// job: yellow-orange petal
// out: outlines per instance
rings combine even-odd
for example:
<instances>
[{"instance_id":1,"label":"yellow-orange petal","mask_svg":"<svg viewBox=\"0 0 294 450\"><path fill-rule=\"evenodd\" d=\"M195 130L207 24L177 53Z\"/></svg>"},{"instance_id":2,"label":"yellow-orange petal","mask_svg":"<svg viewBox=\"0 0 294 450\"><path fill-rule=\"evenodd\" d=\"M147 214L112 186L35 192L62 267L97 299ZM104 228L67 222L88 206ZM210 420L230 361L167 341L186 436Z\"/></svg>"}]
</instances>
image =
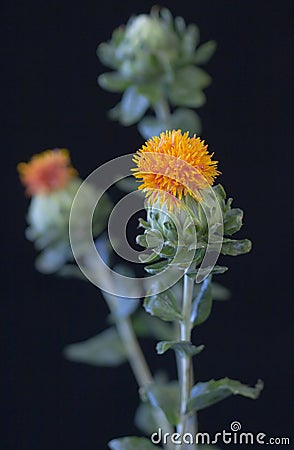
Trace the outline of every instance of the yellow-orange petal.
<instances>
[{"instance_id":1,"label":"yellow-orange petal","mask_svg":"<svg viewBox=\"0 0 294 450\"><path fill-rule=\"evenodd\" d=\"M26 193L31 196L38 194L46 194L64 188L73 176L77 175L77 171L71 166L70 156L67 149L58 149L47 150L38 154L34 155L28 163L19 163L17 167L22 184L26 187Z\"/></svg>"},{"instance_id":2,"label":"yellow-orange petal","mask_svg":"<svg viewBox=\"0 0 294 450\"><path fill-rule=\"evenodd\" d=\"M143 182L138 188L145 192L148 199L152 202L160 199L160 190L176 197L180 200L188 194L199 201L201 198L200 190L212 185L216 176L220 174L217 168L217 161L212 160L213 154L208 154L207 146L198 136L189 137L188 132L182 134L181 130L174 130L164 132L148 140L136 153L133 159L137 167L132 169L134 176Z\"/></svg>"}]
</instances>

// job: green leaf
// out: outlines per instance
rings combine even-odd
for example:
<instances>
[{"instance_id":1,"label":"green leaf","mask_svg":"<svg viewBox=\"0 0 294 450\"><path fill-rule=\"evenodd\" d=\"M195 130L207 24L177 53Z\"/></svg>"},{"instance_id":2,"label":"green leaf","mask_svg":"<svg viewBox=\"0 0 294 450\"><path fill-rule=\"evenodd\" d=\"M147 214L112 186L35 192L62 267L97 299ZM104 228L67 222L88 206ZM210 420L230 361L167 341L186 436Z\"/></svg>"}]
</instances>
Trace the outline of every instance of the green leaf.
<instances>
[{"instance_id":1,"label":"green leaf","mask_svg":"<svg viewBox=\"0 0 294 450\"><path fill-rule=\"evenodd\" d=\"M200 36L199 28L194 24L189 24L186 29L186 31L183 37L182 42L183 52L184 50L185 54L190 56L193 55L195 48L198 44Z\"/></svg>"},{"instance_id":2,"label":"green leaf","mask_svg":"<svg viewBox=\"0 0 294 450\"><path fill-rule=\"evenodd\" d=\"M204 70L194 66L190 65L183 68L178 71L177 75L181 79L182 83L187 82L188 82L189 87L193 89L203 89L210 85L211 81L211 77Z\"/></svg>"},{"instance_id":3,"label":"green leaf","mask_svg":"<svg viewBox=\"0 0 294 450\"><path fill-rule=\"evenodd\" d=\"M135 332L137 336L142 337L152 337L158 339L167 340L172 340L175 336L175 331L172 325L167 323L156 317L152 316L141 309L136 312L136 313L133 319L133 327Z\"/></svg>"},{"instance_id":4,"label":"green leaf","mask_svg":"<svg viewBox=\"0 0 294 450\"><path fill-rule=\"evenodd\" d=\"M125 437L117 439L114 439L109 442L108 445L111 450L158 450L158 446L153 445L150 441L149 439L140 437L130 436L132 437Z\"/></svg>"},{"instance_id":5,"label":"green leaf","mask_svg":"<svg viewBox=\"0 0 294 450\"><path fill-rule=\"evenodd\" d=\"M198 108L202 106L206 103L206 97L204 93L200 89L194 90L188 90L188 88L182 85L174 85L170 93L170 100L173 105L178 106L185 106L193 108Z\"/></svg>"},{"instance_id":6,"label":"green leaf","mask_svg":"<svg viewBox=\"0 0 294 450\"><path fill-rule=\"evenodd\" d=\"M179 35L183 35L186 29L185 19L184 21L183 17L177 16L174 20L175 28L176 31Z\"/></svg>"},{"instance_id":7,"label":"green leaf","mask_svg":"<svg viewBox=\"0 0 294 450\"><path fill-rule=\"evenodd\" d=\"M154 105L156 103L161 99L163 94L162 89L160 83L143 83L145 84L138 85L137 88L138 93L142 95L148 99L150 103L150 104Z\"/></svg>"},{"instance_id":8,"label":"green leaf","mask_svg":"<svg viewBox=\"0 0 294 450\"><path fill-rule=\"evenodd\" d=\"M63 266L69 258L70 254L70 250L68 244L65 242L57 242L59 243L49 246L39 254L35 260L35 266L38 271L42 273L49 274L57 271L63 267Z\"/></svg>"},{"instance_id":9,"label":"green leaf","mask_svg":"<svg viewBox=\"0 0 294 450\"><path fill-rule=\"evenodd\" d=\"M212 267L210 266L203 269L192 269L187 271L187 275L188 275L193 278L195 278L195 276L199 275L203 276L205 273L216 274L221 274L225 273L228 269L228 267L224 266L219 266L217 265Z\"/></svg>"},{"instance_id":10,"label":"green leaf","mask_svg":"<svg viewBox=\"0 0 294 450\"><path fill-rule=\"evenodd\" d=\"M151 435L158 428L158 424L154 417L154 414L156 410L150 403L146 402L141 402L136 411L134 419L135 424L137 428L147 435Z\"/></svg>"},{"instance_id":11,"label":"green leaf","mask_svg":"<svg viewBox=\"0 0 294 450\"><path fill-rule=\"evenodd\" d=\"M254 399L258 398L263 387L263 382L259 379L255 387L251 387L243 384L239 381L226 378L215 380L213 379L207 382L199 382L191 389L191 397L188 403L187 408L189 412L194 410L198 411L217 403L232 395L241 395L248 398Z\"/></svg>"},{"instance_id":12,"label":"green leaf","mask_svg":"<svg viewBox=\"0 0 294 450\"><path fill-rule=\"evenodd\" d=\"M136 87L130 86L124 93L122 97L121 106L121 113L122 115L120 120L122 124L127 126L136 123L145 113L149 106L149 102L147 98L142 95L138 94Z\"/></svg>"},{"instance_id":13,"label":"green leaf","mask_svg":"<svg viewBox=\"0 0 294 450\"><path fill-rule=\"evenodd\" d=\"M211 40L199 46L195 53L193 60L194 64L204 64L208 62L211 58L215 52L217 45L215 41Z\"/></svg>"},{"instance_id":14,"label":"green leaf","mask_svg":"<svg viewBox=\"0 0 294 450\"><path fill-rule=\"evenodd\" d=\"M74 264L66 264L58 270L57 274L62 277L69 278L74 278L79 279L84 281L88 281L88 280L79 268L79 267Z\"/></svg>"},{"instance_id":15,"label":"green leaf","mask_svg":"<svg viewBox=\"0 0 294 450\"><path fill-rule=\"evenodd\" d=\"M251 241L247 239L239 240L224 239L223 242L221 252L224 255L236 256L242 254L248 253L251 249L252 245Z\"/></svg>"},{"instance_id":16,"label":"green leaf","mask_svg":"<svg viewBox=\"0 0 294 450\"><path fill-rule=\"evenodd\" d=\"M171 258L175 255L176 251L174 247L168 245L164 245L160 250L158 253L160 257L165 258Z\"/></svg>"},{"instance_id":17,"label":"green leaf","mask_svg":"<svg viewBox=\"0 0 294 450\"><path fill-rule=\"evenodd\" d=\"M109 67L113 69L117 69L119 66L118 62L115 56L115 49L111 44L107 43L101 43L97 48L96 52L99 59L104 65Z\"/></svg>"},{"instance_id":18,"label":"green leaf","mask_svg":"<svg viewBox=\"0 0 294 450\"><path fill-rule=\"evenodd\" d=\"M144 267L145 271L151 274L156 274L160 272L168 265L168 261L166 260L162 260L164 261L157 262L155 263Z\"/></svg>"},{"instance_id":19,"label":"green leaf","mask_svg":"<svg viewBox=\"0 0 294 450\"><path fill-rule=\"evenodd\" d=\"M147 248L148 246L145 233L144 234L138 235L136 237L136 243L141 246ZM146 257L142 258L145 259L145 258Z\"/></svg>"},{"instance_id":20,"label":"green leaf","mask_svg":"<svg viewBox=\"0 0 294 450\"><path fill-rule=\"evenodd\" d=\"M202 90L208 86L211 82L211 78L206 72L199 68L190 65L179 69L175 75L174 79L169 88L168 92L171 103L177 106L200 107L206 102L206 98Z\"/></svg>"},{"instance_id":21,"label":"green leaf","mask_svg":"<svg viewBox=\"0 0 294 450\"><path fill-rule=\"evenodd\" d=\"M157 117L151 116L146 116L140 121L138 125L138 129L140 133L144 139L148 139L154 136L160 135L159 134L163 131L165 131L172 128L170 123L167 122L156 118Z\"/></svg>"},{"instance_id":22,"label":"green leaf","mask_svg":"<svg viewBox=\"0 0 294 450\"><path fill-rule=\"evenodd\" d=\"M116 72L108 72L110 73L105 73L100 75L97 80L100 87L111 92L122 92L126 89L127 89L130 84L130 81L124 78L120 73Z\"/></svg>"},{"instance_id":23,"label":"green leaf","mask_svg":"<svg viewBox=\"0 0 294 450\"><path fill-rule=\"evenodd\" d=\"M125 126L129 126L135 123L140 120L145 113L149 106L148 99L142 95L138 94L135 86L131 86L125 90L120 103L115 106L109 113L111 119L118 120L121 124Z\"/></svg>"},{"instance_id":24,"label":"green leaf","mask_svg":"<svg viewBox=\"0 0 294 450\"><path fill-rule=\"evenodd\" d=\"M173 425L177 425L179 423L180 413L180 391L178 383L179 382L173 381L162 385L164 384L153 384L149 386L146 391L147 397L150 402L154 407L158 407L164 412L166 416L168 421Z\"/></svg>"},{"instance_id":25,"label":"green leaf","mask_svg":"<svg viewBox=\"0 0 294 450\"><path fill-rule=\"evenodd\" d=\"M112 34L111 41L102 43L98 45L96 53L99 59L104 65L114 69L118 69L120 65L120 61L117 54L117 47L123 39L125 34L125 31L124 27L119 27L114 30Z\"/></svg>"},{"instance_id":26,"label":"green leaf","mask_svg":"<svg viewBox=\"0 0 294 450\"><path fill-rule=\"evenodd\" d=\"M151 229L151 226L148 221L144 220L143 218L139 218L139 227L141 227L145 229Z\"/></svg>"},{"instance_id":27,"label":"green leaf","mask_svg":"<svg viewBox=\"0 0 294 450\"><path fill-rule=\"evenodd\" d=\"M212 296L213 300L222 301L228 300L231 296L231 293L229 289L216 282L212 282Z\"/></svg>"},{"instance_id":28,"label":"green leaf","mask_svg":"<svg viewBox=\"0 0 294 450\"><path fill-rule=\"evenodd\" d=\"M231 235L235 233L240 230L243 224L243 212L241 209L237 208L232 208L234 209L228 209L230 210L225 213L224 222L224 234L227 235Z\"/></svg>"},{"instance_id":29,"label":"green leaf","mask_svg":"<svg viewBox=\"0 0 294 450\"><path fill-rule=\"evenodd\" d=\"M163 320L168 321L172 321L182 319L182 316L177 304L177 302L170 290L165 291L158 294L149 296L145 298L144 303L144 307L146 311L152 315L156 316Z\"/></svg>"},{"instance_id":30,"label":"green leaf","mask_svg":"<svg viewBox=\"0 0 294 450\"><path fill-rule=\"evenodd\" d=\"M71 344L65 347L64 352L65 357L70 360L75 362L84 363L96 366L117 366L126 361L126 356L124 347L118 334L115 328L111 327L97 335L81 342Z\"/></svg>"},{"instance_id":31,"label":"green leaf","mask_svg":"<svg viewBox=\"0 0 294 450\"><path fill-rule=\"evenodd\" d=\"M199 135L202 129L201 120L198 114L194 111L190 109L186 108L179 108L174 111L171 118L172 129L180 129L184 132L189 130L190 135L196 134Z\"/></svg>"},{"instance_id":32,"label":"green leaf","mask_svg":"<svg viewBox=\"0 0 294 450\"><path fill-rule=\"evenodd\" d=\"M215 265L217 266L214 266L211 272L211 273L216 275L217 274L221 274L225 273L228 269L229 268L225 266L221 266Z\"/></svg>"},{"instance_id":33,"label":"green leaf","mask_svg":"<svg viewBox=\"0 0 294 450\"><path fill-rule=\"evenodd\" d=\"M225 190L221 184L216 184L218 185L213 186L213 190L219 199L224 200L226 199L226 194Z\"/></svg>"},{"instance_id":34,"label":"green leaf","mask_svg":"<svg viewBox=\"0 0 294 450\"><path fill-rule=\"evenodd\" d=\"M158 7L153 7L151 11L151 16L153 12L157 13L158 12L160 13L160 16L164 22L168 25L168 28L171 28L173 25L173 17L171 13L168 8L163 7L159 10L156 8Z\"/></svg>"},{"instance_id":35,"label":"green leaf","mask_svg":"<svg viewBox=\"0 0 294 450\"><path fill-rule=\"evenodd\" d=\"M209 276L201 283L195 286L196 296L192 303L191 314L191 321L194 326L203 323L209 316L211 312L212 306L212 296L211 277Z\"/></svg>"},{"instance_id":36,"label":"green leaf","mask_svg":"<svg viewBox=\"0 0 294 450\"><path fill-rule=\"evenodd\" d=\"M167 350L171 349L173 350L181 356L185 355L192 356L193 356L199 353L204 349L204 345L197 346L197 347L193 345L189 342L183 341L161 341L157 343L156 348L158 354L164 354Z\"/></svg>"},{"instance_id":37,"label":"green leaf","mask_svg":"<svg viewBox=\"0 0 294 450\"><path fill-rule=\"evenodd\" d=\"M152 262L157 261L160 259L158 255L157 254L153 252L149 253L145 252L147 253L141 253L139 254L139 258L140 262L145 264L148 263ZM139 236L137 236L136 241L139 244L143 246L145 246L141 244L145 242L144 241L143 239L138 239ZM146 270L146 266L144 269Z\"/></svg>"},{"instance_id":38,"label":"green leaf","mask_svg":"<svg viewBox=\"0 0 294 450\"><path fill-rule=\"evenodd\" d=\"M145 234L147 246L149 248L154 248L161 247L163 244L163 238L162 234L159 230L155 229L150 229L146 231L145 230Z\"/></svg>"},{"instance_id":39,"label":"green leaf","mask_svg":"<svg viewBox=\"0 0 294 450\"><path fill-rule=\"evenodd\" d=\"M200 248L196 250L195 255L193 258L193 263L194 261L195 265L200 264L205 254L205 248Z\"/></svg>"}]
</instances>

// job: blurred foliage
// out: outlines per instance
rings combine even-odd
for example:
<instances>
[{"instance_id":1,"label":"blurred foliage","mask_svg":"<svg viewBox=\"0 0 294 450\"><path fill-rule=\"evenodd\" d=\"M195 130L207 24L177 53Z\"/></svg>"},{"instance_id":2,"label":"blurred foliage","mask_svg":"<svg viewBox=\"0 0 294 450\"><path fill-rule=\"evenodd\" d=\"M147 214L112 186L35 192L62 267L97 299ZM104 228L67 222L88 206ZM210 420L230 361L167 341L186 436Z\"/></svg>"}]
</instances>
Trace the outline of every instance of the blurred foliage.
<instances>
[{"instance_id":1,"label":"blurred foliage","mask_svg":"<svg viewBox=\"0 0 294 450\"><path fill-rule=\"evenodd\" d=\"M206 98L204 91L211 83L211 78L200 66L208 62L217 48L215 41L209 41L200 45L200 34L197 25L193 24L187 25L182 17L173 17L168 9L154 6L148 14L143 14L131 17L126 25L115 29L110 40L99 45L97 49L97 54L101 62L113 71L101 74L98 78L98 83L105 90L122 94L121 101L111 109L109 116L123 125L127 126L137 123L139 131L143 137L147 139L168 129L180 129L199 134L201 130L201 122L199 116L192 108L199 108L205 104Z\"/></svg>"},{"instance_id":2,"label":"blurred foliage","mask_svg":"<svg viewBox=\"0 0 294 450\"><path fill-rule=\"evenodd\" d=\"M27 220L28 226L26 230L26 238L33 241L36 249L39 253L35 262L37 270L43 273L53 273L59 271L63 274L71 267L64 265L74 260L70 244L69 233L69 220L72 203L77 192L82 183L80 178L74 176L65 187L47 194L39 194L32 197L27 214ZM84 201L80 203L79 220L75 221L74 228L75 233L79 233L80 249L81 254L85 250L83 246L85 233L87 233L86 219L90 206L97 197L96 189L91 185L88 182L83 189ZM108 195L104 194L99 201L94 213L92 221L92 231L95 238L105 229L108 216L111 209L112 203ZM81 276L81 272L77 270L75 276Z\"/></svg>"}]
</instances>

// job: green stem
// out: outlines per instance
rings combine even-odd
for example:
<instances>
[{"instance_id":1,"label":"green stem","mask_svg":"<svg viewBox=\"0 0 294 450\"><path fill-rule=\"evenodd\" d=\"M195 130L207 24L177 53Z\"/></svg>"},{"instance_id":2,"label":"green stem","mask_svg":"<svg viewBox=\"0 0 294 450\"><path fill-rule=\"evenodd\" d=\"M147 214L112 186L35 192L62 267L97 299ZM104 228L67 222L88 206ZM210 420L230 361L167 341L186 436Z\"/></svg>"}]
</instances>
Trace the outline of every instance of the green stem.
<instances>
[{"instance_id":1,"label":"green stem","mask_svg":"<svg viewBox=\"0 0 294 450\"><path fill-rule=\"evenodd\" d=\"M179 375L180 387L180 396L181 400L180 405L180 422L176 430L183 436L186 433L191 433L194 439L197 432L196 414L187 414L187 404L190 397L190 394L194 377L193 372L192 358L187 354L183 354L180 359L180 363L179 367L180 371ZM180 323L180 341L191 342L191 333L192 329L191 320L191 309L193 292L194 282L188 275L184 275L183 299L182 306L182 312L183 318ZM197 448L196 444L187 444L190 450L196 450ZM183 443L177 450L183 450L187 447Z\"/></svg>"},{"instance_id":2,"label":"green stem","mask_svg":"<svg viewBox=\"0 0 294 450\"><path fill-rule=\"evenodd\" d=\"M170 119L170 108L167 100L163 97L154 105L154 111L157 119L161 122L163 122L168 123Z\"/></svg>"},{"instance_id":3,"label":"green stem","mask_svg":"<svg viewBox=\"0 0 294 450\"><path fill-rule=\"evenodd\" d=\"M122 341L127 355L128 360L140 390L143 391L154 381L144 356L136 336L133 329L132 323L128 317L118 317L117 313L119 300L114 296L109 295L104 297L110 311L113 317L117 330ZM162 410L154 408L154 418L159 428L161 428L164 433L168 433L171 435L174 431ZM111 292L112 280L108 271L101 269L100 274L103 279L104 283ZM87 266L88 270L91 270L93 266L93 261L89 258L85 258L84 264ZM168 450L173 450L173 445L168 441L165 447Z\"/></svg>"},{"instance_id":4,"label":"green stem","mask_svg":"<svg viewBox=\"0 0 294 450\"><path fill-rule=\"evenodd\" d=\"M126 351L128 360L140 390L144 391L148 386L154 382L153 378L146 361L133 329L131 321L128 317L121 317L117 318L116 314L117 308L117 298L108 296L106 301L115 321L115 324ZM154 418L160 429L162 429L162 433L168 433L170 436L174 431L173 429L167 420L163 411L159 409L154 409ZM165 446L168 450L172 450L173 447L168 439Z\"/></svg>"},{"instance_id":5,"label":"green stem","mask_svg":"<svg viewBox=\"0 0 294 450\"><path fill-rule=\"evenodd\" d=\"M108 297L106 301L112 314L113 315L118 332L124 344L125 349L129 363L131 367L139 387L145 387L152 383L153 379L150 371L137 339L133 330L132 325L128 317L122 317L116 318L116 313L117 307L116 303L118 300L114 298Z\"/></svg>"}]
</instances>

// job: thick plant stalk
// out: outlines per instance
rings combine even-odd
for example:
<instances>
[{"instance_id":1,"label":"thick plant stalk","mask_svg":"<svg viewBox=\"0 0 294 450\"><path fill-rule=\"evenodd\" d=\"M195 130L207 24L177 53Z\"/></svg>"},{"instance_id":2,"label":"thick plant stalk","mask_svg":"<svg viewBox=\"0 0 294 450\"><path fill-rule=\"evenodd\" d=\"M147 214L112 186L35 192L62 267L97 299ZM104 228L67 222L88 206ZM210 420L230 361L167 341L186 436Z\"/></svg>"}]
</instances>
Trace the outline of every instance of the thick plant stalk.
<instances>
[{"instance_id":1,"label":"thick plant stalk","mask_svg":"<svg viewBox=\"0 0 294 450\"><path fill-rule=\"evenodd\" d=\"M187 413L187 404L190 397L190 394L194 377L193 372L192 357L184 352L180 357L179 366L180 398L180 422L177 428L177 432L181 434L181 441L185 433L191 433L194 442L197 431L197 421L196 414ZM180 323L180 340L186 342L191 342L191 333L192 329L191 320L191 308L193 292L194 282L188 275L184 275L183 299L182 304L182 312L183 318ZM197 450L197 444L186 444L182 443L178 448L180 450L184 450L188 448L191 450Z\"/></svg>"}]
</instances>

